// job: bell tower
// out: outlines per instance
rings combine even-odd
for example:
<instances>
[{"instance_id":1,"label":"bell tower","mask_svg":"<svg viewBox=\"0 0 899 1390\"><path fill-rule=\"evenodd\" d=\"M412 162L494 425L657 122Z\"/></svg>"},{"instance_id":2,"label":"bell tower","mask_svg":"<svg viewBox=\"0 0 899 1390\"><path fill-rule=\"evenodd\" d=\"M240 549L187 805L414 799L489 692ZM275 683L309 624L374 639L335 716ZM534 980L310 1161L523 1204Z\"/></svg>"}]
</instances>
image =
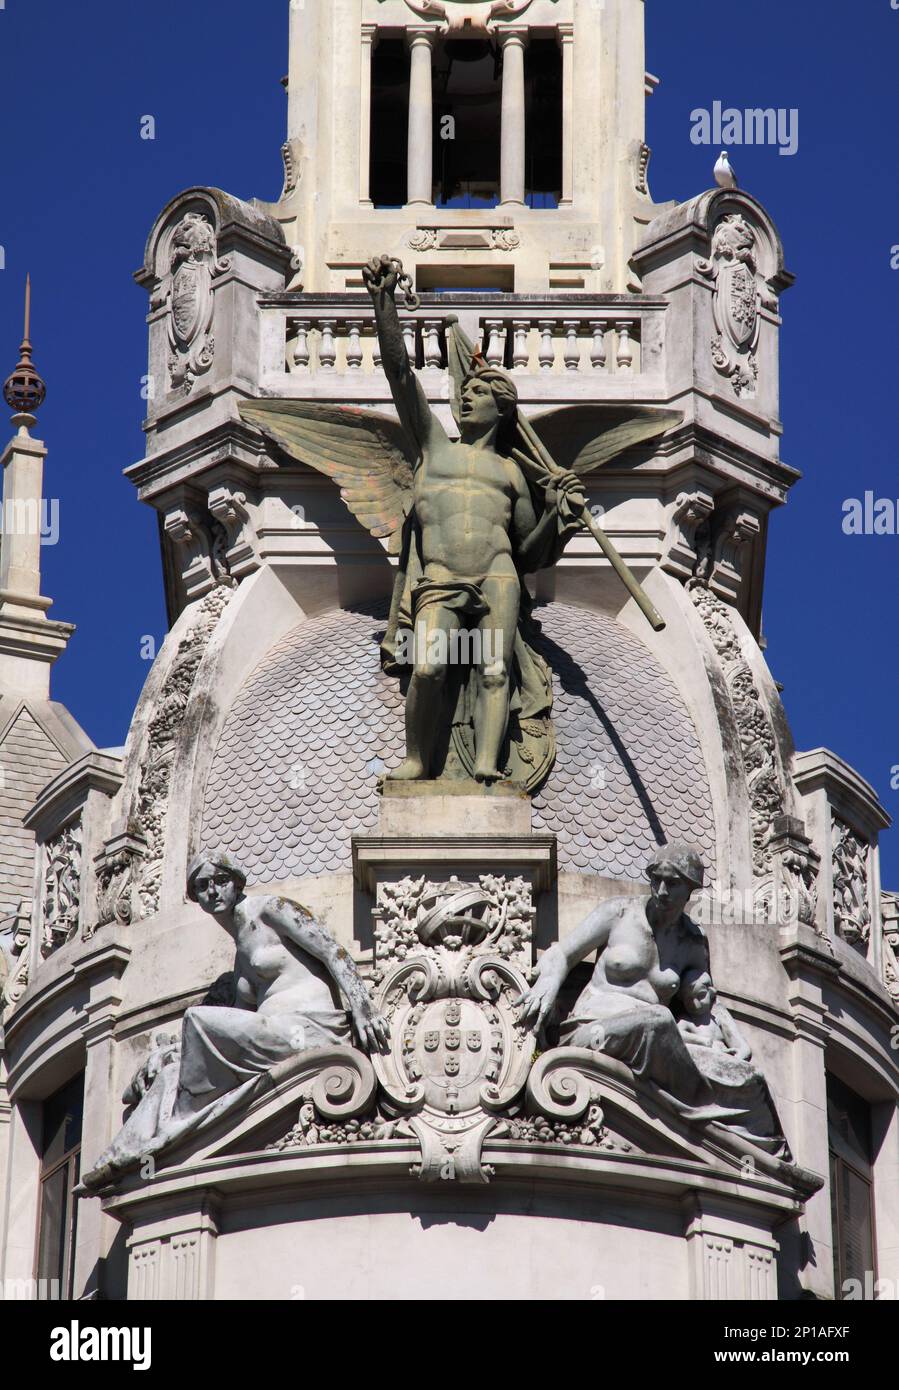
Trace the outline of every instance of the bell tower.
<instances>
[{"instance_id":1,"label":"bell tower","mask_svg":"<svg viewBox=\"0 0 899 1390\"><path fill-rule=\"evenodd\" d=\"M645 181L649 152L644 142L644 104L655 81L644 72L644 0L371 0L308 1L292 6L285 188L276 212L300 264L291 288L308 292L350 291L361 287L360 267L374 244L402 248L420 289L465 290L481 288L522 294L561 290L622 293L636 286L628 263L644 227L657 213Z\"/></svg>"}]
</instances>

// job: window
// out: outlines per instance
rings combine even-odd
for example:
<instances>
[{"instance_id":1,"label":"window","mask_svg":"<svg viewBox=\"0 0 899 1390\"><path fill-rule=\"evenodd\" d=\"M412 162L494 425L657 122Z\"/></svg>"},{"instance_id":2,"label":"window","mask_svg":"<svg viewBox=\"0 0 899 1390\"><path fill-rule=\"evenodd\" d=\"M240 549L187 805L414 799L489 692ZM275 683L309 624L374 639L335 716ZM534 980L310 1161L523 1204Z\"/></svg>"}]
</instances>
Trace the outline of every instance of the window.
<instances>
[{"instance_id":1,"label":"window","mask_svg":"<svg viewBox=\"0 0 899 1390\"><path fill-rule=\"evenodd\" d=\"M37 1275L39 1292L42 1296L67 1300L73 1297L73 1258L76 1227L76 1202L71 1193L78 1180L83 1110L83 1073L48 1098L43 1105L39 1215L37 1247Z\"/></svg>"},{"instance_id":2,"label":"window","mask_svg":"<svg viewBox=\"0 0 899 1390\"><path fill-rule=\"evenodd\" d=\"M370 197L376 207L402 207L406 204L409 91L409 56L401 39L383 38L375 48L372 57L372 71Z\"/></svg>"},{"instance_id":3,"label":"window","mask_svg":"<svg viewBox=\"0 0 899 1390\"><path fill-rule=\"evenodd\" d=\"M533 39L525 52L526 112L526 147L525 202L533 208L558 208L562 190L562 55L556 39L537 40Z\"/></svg>"},{"instance_id":4,"label":"window","mask_svg":"<svg viewBox=\"0 0 899 1390\"><path fill-rule=\"evenodd\" d=\"M434 90L437 131L435 151L436 205L443 207L493 207L500 201L500 139L502 96L501 72L502 56L498 44L488 39L447 39L440 48L435 61Z\"/></svg>"},{"instance_id":5,"label":"window","mask_svg":"<svg viewBox=\"0 0 899 1390\"><path fill-rule=\"evenodd\" d=\"M848 1280L858 1281L867 1298L876 1281L872 1173L873 1153L870 1105L835 1077L827 1075L828 1128L830 1153L831 1205L834 1248L835 1297L840 1299L846 1296Z\"/></svg>"}]
</instances>

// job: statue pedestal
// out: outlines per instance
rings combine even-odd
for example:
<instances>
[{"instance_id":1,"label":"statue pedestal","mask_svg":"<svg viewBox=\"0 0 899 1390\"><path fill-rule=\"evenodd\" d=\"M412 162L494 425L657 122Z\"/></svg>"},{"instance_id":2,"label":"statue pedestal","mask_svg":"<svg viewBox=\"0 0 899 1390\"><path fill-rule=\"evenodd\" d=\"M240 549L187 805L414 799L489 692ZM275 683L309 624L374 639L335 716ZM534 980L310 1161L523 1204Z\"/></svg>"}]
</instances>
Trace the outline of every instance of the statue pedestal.
<instances>
[{"instance_id":1,"label":"statue pedestal","mask_svg":"<svg viewBox=\"0 0 899 1390\"><path fill-rule=\"evenodd\" d=\"M458 835L464 833L479 835L529 835L531 831L531 799L520 784L500 783L487 787L472 780L396 781L384 779L379 818L379 832L383 835Z\"/></svg>"},{"instance_id":2,"label":"statue pedestal","mask_svg":"<svg viewBox=\"0 0 899 1390\"><path fill-rule=\"evenodd\" d=\"M555 836L531 832L531 800L521 788L502 783L488 790L474 782L385 782L378 834L352 837L353 869L357 887L378 900L380 885L423 875L442 883L457 878L476 882L481 875L490 874L524 879L534 896L548 890L555 883L557 868Z\"/></svg>"}]
</instances>

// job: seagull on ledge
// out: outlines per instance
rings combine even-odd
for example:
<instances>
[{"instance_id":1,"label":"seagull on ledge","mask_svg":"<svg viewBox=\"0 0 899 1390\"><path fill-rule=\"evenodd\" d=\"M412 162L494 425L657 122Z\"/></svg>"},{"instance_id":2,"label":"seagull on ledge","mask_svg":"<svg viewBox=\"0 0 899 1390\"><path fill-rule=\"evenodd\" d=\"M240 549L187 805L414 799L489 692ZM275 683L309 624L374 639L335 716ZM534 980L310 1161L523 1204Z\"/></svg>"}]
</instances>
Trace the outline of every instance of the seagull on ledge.
<instances>
[{"instance_id":1,"label":"seagull on ledge","mask_svg":"<svg viewBox=\"0 0 899 1390\"><path fill-rule=\"evenodd\" d=\"M726 152L722 152L714 167L714 177L718 186L722 188L733 189L738 187L738 181L735 173L730 163Z\"/></svg>"}]
</instances>

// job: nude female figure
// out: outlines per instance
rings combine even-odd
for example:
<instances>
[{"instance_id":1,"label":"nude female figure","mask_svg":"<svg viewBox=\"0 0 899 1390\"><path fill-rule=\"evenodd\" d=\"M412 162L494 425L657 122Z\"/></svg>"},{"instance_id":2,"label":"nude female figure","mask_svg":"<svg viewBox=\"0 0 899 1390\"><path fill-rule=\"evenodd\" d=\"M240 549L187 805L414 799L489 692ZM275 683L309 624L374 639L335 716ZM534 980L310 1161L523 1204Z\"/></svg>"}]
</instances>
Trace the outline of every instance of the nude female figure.
<instances>
[{"instance_id":1,"label":"nude female figure","mask_svg":"<svg viewBox=\"0 0 899 1390\"><path fill-rule=\"evenodd\" d=\"M708 1085L685 1044L671 1006L678 990L709 971L707 938L684 912L691 894L703 884L704 870L698 851L686 845L668 845L662 848L647 868L651 890L647 897L619 897L602 904L563 942L557 943L544 954L534 986L522 997L522 1021L533 1027L541 1027L548 1019L562 985L572 967L596 949L597 958L592 977L561 1030L561 1044L600 1051L627 1064L637 1077L650 1081L687 1107L701 1107L713 1100Z\"/></svg>"},{"instance_id":2,"label":"nude female figure","mask_svg":"<svg viewBox=\"0 0 899 1390\"><path fill-rule=\"evenodd\" d=\"M303 907L282 897L245 895L246 874L227 853L202 852L188 869L187 892L236 942L234 1006L199 1005L185 1011L180 1044L170 1037L161 1038L126 1090L123 1100L136 1107L92 1172L84 1176L82 1190L94 1190L237 1102L262 1075L287 1058L316 1048L353 1045L353 1030L364 1051L379 1051L388 1043L388 1023L376 1010L349 954ZM341 994L350 1008L342 1007Z\"/></svg>"}]
</instances>

